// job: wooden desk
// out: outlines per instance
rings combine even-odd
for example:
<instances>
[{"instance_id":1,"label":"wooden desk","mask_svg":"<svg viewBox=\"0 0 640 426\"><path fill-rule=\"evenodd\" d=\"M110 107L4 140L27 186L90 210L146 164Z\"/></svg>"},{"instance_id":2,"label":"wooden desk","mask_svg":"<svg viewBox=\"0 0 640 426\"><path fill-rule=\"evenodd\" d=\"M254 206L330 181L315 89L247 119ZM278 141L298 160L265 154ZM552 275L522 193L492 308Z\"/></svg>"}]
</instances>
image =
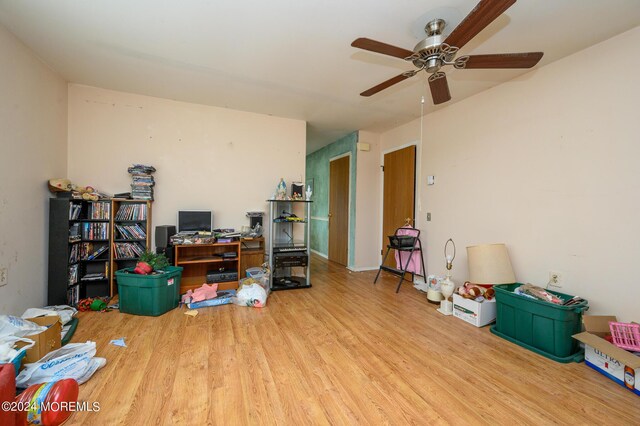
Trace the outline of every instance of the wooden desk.
<instances>
[{"instance_id":1,"label":"wooden desk","mask_svg":"<svg viewBox=\"0 0 640 426\"><path fill-rule=\"evenodd\" d=\"M202 244L184 244L175 246L175 266L183 267L180 289L180 295L189 290L193 290L200 287L207 282L206 276L208 271L217 270L223 268L228 271L233 270L240 272L241 253L240 246L240 241L228 243ZM218 290L237 289L239 283L236 279L235 281L218 283ZM223 259L220 255L225 252L235 252L237 257L229 259Z\"/></svg>"}]
</instances>

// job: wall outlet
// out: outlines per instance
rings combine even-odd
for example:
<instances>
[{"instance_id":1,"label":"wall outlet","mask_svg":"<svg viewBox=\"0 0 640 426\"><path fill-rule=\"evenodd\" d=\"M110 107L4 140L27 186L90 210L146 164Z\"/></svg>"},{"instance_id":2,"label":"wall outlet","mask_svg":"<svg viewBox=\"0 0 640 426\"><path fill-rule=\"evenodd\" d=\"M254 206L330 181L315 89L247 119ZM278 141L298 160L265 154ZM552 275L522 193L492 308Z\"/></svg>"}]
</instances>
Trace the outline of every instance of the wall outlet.
<instances>
[{"instance_id":1,"label":"wall outlet","mask_svg":"<svg viewBox=\"0 0 640 426\"><path fill-rule=\"evenodd\" d=\"M553 287L562 287L562 274L559 272L555 271L551 271L550 273L549 271L549 285Z\"/></svg>"},{"instance_id":2,"label":"wall outlet","mask_svg":"<svg viewBox=\"0 0 640 426\"><path fill-rule=\"evenodd\" d=\"M6 268L0 268L0 287L8 284L8 269Z\"/></svg>"}]
</instances>

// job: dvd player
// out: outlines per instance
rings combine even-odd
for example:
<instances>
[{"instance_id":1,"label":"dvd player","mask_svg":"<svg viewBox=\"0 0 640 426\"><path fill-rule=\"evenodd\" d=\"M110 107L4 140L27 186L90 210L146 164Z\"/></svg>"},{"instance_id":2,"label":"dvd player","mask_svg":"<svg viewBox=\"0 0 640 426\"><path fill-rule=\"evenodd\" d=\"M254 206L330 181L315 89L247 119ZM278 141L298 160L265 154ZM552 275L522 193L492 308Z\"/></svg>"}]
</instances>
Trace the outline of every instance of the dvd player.
<instances>
[{"instance_id":1,"label":"dvd player","mask_svg":"<svg viewBox=\"0 0 640 426\"><path fill-rule=\"evenodd\" d=\"M288 252L274 253L274 265L276 268L287 267L306 267L308 264L308 256L306 251L299 250L294 252Z\"/></svg>"},{"instance_id":2,"label":"dvd player","mask_svg":"<svg viewBox=\"0 0 640 426\"><path fill-rule=\"evenodd\" d=\"M234 281L238 281L238 272L235 270L214 270L210 271L207 271L207 277L206 275L207 284L227 282Z\"/></svg>"},{"instance_id":3,"label":"dvd player","mask_svg":"<svg viewBox=\"0 0 640 426\"><path fill-rule=\"evenodd\" d=\"M284 247L274 247L273 250L274 253L299 252L306 252L308 247L304 246L286 246Z\"/></svg>"}]
</instances>

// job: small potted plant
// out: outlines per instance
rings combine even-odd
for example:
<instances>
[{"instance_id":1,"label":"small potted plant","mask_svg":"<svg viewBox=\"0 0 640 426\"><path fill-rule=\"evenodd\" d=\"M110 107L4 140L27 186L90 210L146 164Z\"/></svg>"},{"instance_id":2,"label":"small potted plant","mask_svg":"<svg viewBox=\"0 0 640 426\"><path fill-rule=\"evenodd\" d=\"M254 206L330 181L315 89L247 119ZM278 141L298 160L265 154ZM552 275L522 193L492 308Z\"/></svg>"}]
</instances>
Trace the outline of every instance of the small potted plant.
<instances>
[{"instance_id":1,"label":"small potted plant","mask_svg":"<svg viewBox=\"0 0 640 426\"><path fill-rule=\"evenodd\" d=\"M169 265L168 260L164 254L152 253L154 252L146 250L140 257L133 271L134 273L144 275L148 275L158 271L164 271Z\"/></svg>"}]
</instances>

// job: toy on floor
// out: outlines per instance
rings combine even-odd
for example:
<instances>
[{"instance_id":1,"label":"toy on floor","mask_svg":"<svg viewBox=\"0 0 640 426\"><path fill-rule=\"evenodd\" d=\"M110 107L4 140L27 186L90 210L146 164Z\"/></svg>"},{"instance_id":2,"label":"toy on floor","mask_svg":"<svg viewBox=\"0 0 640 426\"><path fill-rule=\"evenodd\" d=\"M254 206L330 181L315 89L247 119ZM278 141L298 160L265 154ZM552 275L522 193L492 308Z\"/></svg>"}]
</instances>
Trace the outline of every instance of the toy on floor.
<instances>
[{"instance_id":1,"label":"toy on floor","mask_svg":"<svg viewBox=\"0 0 640 426\"><path fill-rule=\"evenodd\" d=\"M109 310L108 304L111 298L108 297L98 297L94 298L90 298L82 299L78 302L77 307L78 311L97 311L104 312Z\"/></svg>"},{"instance_id":2,"label":"toy on floor","mask_svg":"<svg viewBox=\"0 0 640 426\"><path fill-rule=\"evenodd\" d=\"M27 411L18 411L16 425L30 425L57 426L62 424L71 416L73 405L77 403L79 392L78 382L74 379L64 379L56 381L31 385L22 393L16 397L15 401L20 406L24 406L29 405L31 408Z\"/></svg>"}]
</instances>

